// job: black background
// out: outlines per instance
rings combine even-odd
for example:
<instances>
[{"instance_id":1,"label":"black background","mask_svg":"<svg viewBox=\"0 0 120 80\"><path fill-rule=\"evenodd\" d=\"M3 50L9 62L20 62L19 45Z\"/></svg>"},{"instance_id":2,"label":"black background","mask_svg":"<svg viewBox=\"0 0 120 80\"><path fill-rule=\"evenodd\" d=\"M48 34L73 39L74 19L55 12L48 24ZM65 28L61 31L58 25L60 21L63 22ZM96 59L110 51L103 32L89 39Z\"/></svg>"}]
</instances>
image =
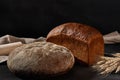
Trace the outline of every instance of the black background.
<instances>
[{"instance_id":1,"label":"black background","mask_svg":"<svg viewBox=\"0 0 120 80\"><path fill-rule=\"evenodd\" d=\"M96 28L103 34L104 34L117 30L120 32L120 0L0 0L0 36L7 35L5 34L10 34L15 36L24 37L33 37L46 36L49 31L56 26L62 24L66 22L77 22L87 24L92 26ZM94 74L88 70L90 69L86 68L82 68L82 70L79 65L75 65L71 73L66 74L69 76L62 77L68 80L82 79L85 80L118 80L120 79L119 74L114 75L113 73L112 75L105 77L100 77L95 75L97 74L91 75ZM5 62L5 64L0 64L0 80L21 80L11 73L8 69ZM119 48L120 44L115 44L117 45L106 45L105 48L105 52L109 53L118 52L120 51ZM65 79L60 79L63 80Z\"/></svg>"},{"instance_id":2,"label":"black background","mask_svg":"<svg viewBox=\"0 0 120 80\"><path fill-rule=\"evenodd\" d=\"M90 25L98 29L103 34L105 34L116 30L120 31L120 0L0 0L0 36L2 36L6 34L9 34L21 37L33 37L46 36L49 31L56 26L62 24L66 22L78 22Z\"/></svg>"}]
</instances>

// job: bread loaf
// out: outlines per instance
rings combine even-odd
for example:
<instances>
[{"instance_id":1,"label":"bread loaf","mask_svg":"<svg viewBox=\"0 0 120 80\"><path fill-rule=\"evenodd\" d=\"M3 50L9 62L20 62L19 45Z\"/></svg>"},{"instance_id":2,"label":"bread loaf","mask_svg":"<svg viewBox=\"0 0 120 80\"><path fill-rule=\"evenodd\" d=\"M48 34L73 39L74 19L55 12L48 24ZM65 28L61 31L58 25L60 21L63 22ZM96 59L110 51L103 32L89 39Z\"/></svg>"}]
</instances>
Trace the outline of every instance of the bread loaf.
<instances>
[{"instance_id":1,"label":"bread loaf","mask_svg":"<svg viewBox=\"0 0 120 80\"><path fill-rule=\"evenodd\" d=\"M83 62L89 65L93 65L91 64L95 63L95 62L99 55L100 56L104 55L104 43L102 34L97 30L94 28L87 25L82 24L78 23L67 23L60 25L56 27L49 32L47 36L47 41L50 42L56 43L56 44L64 46L71 50L71 51L75 57L77 59L81 62Z\"/></svg>"},{"instance_id":2,"label":"bread loaf","mask_svg":"<svg viewBox=\"0 0 120 80\"><path fill-rule=\"evenodd\" d=\"M26 78L31 78L32 76L32 80L34 78L44 78L57 75L62 74L66 72L72 68L74 63L74 57L70 50L69 50L66 48L62 46L57 45L53 43L45 42L36 42L34 43L26 44L22 46L17 48L13 51L10 53L7 63L8 67L12 73L13 72L16 75L20 77ZM29 80L31 79L27 79Z\"/></svg>"}]
</instances>

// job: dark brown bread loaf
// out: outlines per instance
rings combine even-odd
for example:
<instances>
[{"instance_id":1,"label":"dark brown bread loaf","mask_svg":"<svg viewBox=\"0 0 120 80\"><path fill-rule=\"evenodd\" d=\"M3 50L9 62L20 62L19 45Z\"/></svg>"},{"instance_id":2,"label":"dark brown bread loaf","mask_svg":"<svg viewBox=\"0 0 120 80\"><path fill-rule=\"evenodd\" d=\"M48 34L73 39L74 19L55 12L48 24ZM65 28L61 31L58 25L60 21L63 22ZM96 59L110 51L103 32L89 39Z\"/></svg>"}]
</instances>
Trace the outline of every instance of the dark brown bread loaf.
<instances>
[{"instance_id":1,"label":"dark brown bread loaf","mask_svg":"<svg viewBox=\"0 0 120 80\"><path fill-rule=\"evenodd\" d=\"M22 46L17 48L13 51L10 53L7 63L8 67L10 70L12 72L18 76L23 77L29 78L33 77L35 78L39 77L40 78L44 78L49 76L53 76L65 73L66 72L72 68L74 63L74 57L70 50L69 50L66 48L62 46L57 45L53 43L47 42L36 42L34 43L26 44Z\"/></svg>"},{"instance_id":2,"label":"dark brown bread loaf","mask_svg":"<svg viewBox=\"0 0 120 80\"><path fill-rule=\"evenodd\" d=\"M93 65L91 64L95 63L96 59L98 56L102 56L104 53L104 44L103 37L99 31L94 28L87 25L76 23L67 23L60 25L51 30L47 36L47 41L50 42L56 43L56 44L64 46L71 50L73 54L77 59L90 65Z\"/></svg>"}]
</instances>

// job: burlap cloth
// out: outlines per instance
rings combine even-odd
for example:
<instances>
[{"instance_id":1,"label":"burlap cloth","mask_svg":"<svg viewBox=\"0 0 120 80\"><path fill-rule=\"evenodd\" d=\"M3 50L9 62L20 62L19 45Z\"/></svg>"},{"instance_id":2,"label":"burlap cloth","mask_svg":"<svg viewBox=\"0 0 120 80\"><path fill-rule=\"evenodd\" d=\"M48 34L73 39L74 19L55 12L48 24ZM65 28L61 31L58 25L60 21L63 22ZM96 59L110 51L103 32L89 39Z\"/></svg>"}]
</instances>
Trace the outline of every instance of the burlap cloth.
<instances>
[{"instance_id":1,"label":"burlap cloth","mask_svg":"<svg viewBox=\"0 0 120 80\"><path fill-rule=\"evenodd\" d=\"M0 45L11 43L16 42L23 42L21 43L26 44L39 41L45 41L45 38L44 37L40 37L36 39L34 38L23 38L17 37L10 35L7 35L0 37ZM7 61L8 57L9 56L0 56L0 63Z\"/></svg>"},{"instance_id":2,"label":"burlap cloth","mask_svg":"<svg viewBox=\"0 0 120 80\"><path fill-rule=\"evenodd\" d=\"M117 31L110 33L103 36L104 39L104 43L107 44L113 44L120 43L120 33Z\"/></svg>"}]
</instances>

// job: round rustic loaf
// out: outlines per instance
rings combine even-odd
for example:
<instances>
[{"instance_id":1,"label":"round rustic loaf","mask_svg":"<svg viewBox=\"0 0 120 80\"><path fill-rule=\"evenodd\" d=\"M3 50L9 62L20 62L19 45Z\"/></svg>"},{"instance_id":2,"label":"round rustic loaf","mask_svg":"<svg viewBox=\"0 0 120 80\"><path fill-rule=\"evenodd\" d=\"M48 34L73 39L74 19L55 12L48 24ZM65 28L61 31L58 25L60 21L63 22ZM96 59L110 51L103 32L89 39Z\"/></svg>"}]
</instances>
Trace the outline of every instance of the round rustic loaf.
<instances>
[{"instance_id":1,"label":"round rustic loaf","mask_svg":"<svg viewBox=\"0 0 120 80\"><path fill-rule=\"evenodd\" d=\"M47 36L47 41L50 42L60 45L64 46L70 50L71 50L71 51L77 60L79 60L79 62L82 62L86 64L90 65L94 64L97 60L96 60L99 56L103 56L104 54L104 43L102 34L97 30L94 28L90 26L84 24L76 23L67 23L60 25L51 30Z\"/></svg>"},{"instance_id":2,"label":"round rustic loaf","mask_svg":"<svg viewBox=\"0 0 120 80\"><path fill-rule=\"evenodd\" d=\"M37 77L42 78L49 77L61 74L66 72L72 68L74 63L74 57L70 51L66 48L62 46L57 45L53 43L47 42L36 42L34 43L26 44L22 46L17 48L13 51L10 53L7 63L7 65L11 72L12 72L16 75L20 77L31 78L29 77L39 78Z\"/></svg>"}]
</instances>

